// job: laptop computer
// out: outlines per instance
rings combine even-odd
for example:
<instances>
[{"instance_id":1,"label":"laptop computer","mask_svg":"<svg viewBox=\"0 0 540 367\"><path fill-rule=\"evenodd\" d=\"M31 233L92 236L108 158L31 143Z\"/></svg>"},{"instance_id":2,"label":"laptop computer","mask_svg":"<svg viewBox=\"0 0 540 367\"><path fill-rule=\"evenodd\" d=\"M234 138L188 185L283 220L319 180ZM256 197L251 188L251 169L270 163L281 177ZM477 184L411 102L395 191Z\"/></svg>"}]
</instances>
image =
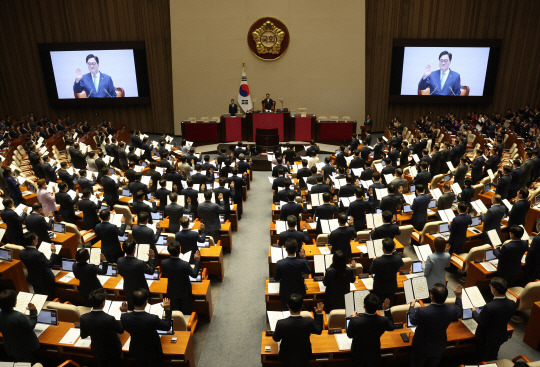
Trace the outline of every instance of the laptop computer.
<instances>
[{"instance_id":1,"label":"laptop computer","mask_svg":"<svg viewBox=\"0 0 540 367\"><path fill-rule=\"evenodd\" d=\"M187 217L191 223L192 221L193 223L193 214L183 214L183 217Z\"/></svg>"},{"instance_id":2,"label":"laptop computer","mask_svg":"<svg viewBox=\"0 0 540 367\"><path fill-rule=\"evenodd\" d=\"M159 212L151 212L151 214L152 220L156 220L159 221L163 219L163 212L161 211L157 211Z\"/></svg>"},{"instance_id":3,"label":"laptop computer","mask_svg":"<svg viewBox=\"0 0 540 367\"><path fill-rule=\"evenodd\" d=\"M489 192L491 189L491 184L487 183L489 184L486 184L484 190L485 192Z\"/></svg>"},{"instance_id":4,"label":"laptop computer","mask_svg":"<svg viewBox=\"0 0 540 367\"><path fill-rule=\"evenodd\" d=\"M129 190L127 189L123 189L122 192L122 196L129 196L127 197L131 196L131 194Z\"/></svg>"},{"instance_id":5,"label":"laptop computer","mask_svg":"<svg viewBox=\"0 0 540 367\"><path fill-rule=\"evenodd\" d=\"M497 260L496 259L498 258L495 256L494 249L488 249L486 250L485 251L485 257L484 255L485 261Z\"/></svg>"},{"instance_id":6,"label":"laptop computer","mask_svg":"<svg viewBox=\"0 0 540 367\"><path fill-rule=\"evenodd\" d=\"M60 233L60 234L64 234L65 232L65 224L61 223L53 223L53 232Z\"/></svg>"},{"instance_id":7,"label":"laptop computer","mask_svg":"<svg viewBox=\"0 0 540 367\"><path fill-rule=\"evenodd\" d=\"M413 211L410 205L404 205L403 209L403 213L411 213Z\"/></svg>"},{"instance_id":8,"label":"laptop computer","mask_svg":"<svg viewBox=\"0 0 540 367\"><path fill-rule=\"evenodd\" d=\"M117 265L115 264L108 264L107 269L106 275L108 276L115 277L117 276Z\"/></svg>"},{"instance_id":9,"label":"laptop computer","mask_svg":"<svg viewBox=\"0 0 540 367\"><path fill-rule=\"evenodd\" d=\"M429 209L435 208L436 206L436 200L431 200L428 206Z\"/></svg>"},{"instance_id":10,"label":"laptop computer","mask_svg":"<svg viewBox=\"0 0 540 367\"><path fill-rule=\"evenodd\" d=\"M156 245L167 245L167 237L166 235L162 235L160 236L159 236L157 240Z\"/></svg>"},{"instance_id":11,"label":"laptop computer","mask_svg":"<svg viewBox=\"0 0 540 367\"><path fill-rule=\"evenodd\" d=\"M474 227L479 225L483 222L482 221L480 216L474 216L476 217L472 217L471 220L472 220L471 227Z\"/></svg>"},{"instance_id":12,"label":"laptop computer","mask_svg":"<svg viewBox=\"0 0 540 367\"><path fill-rule=\"evenodd\" d=\"M415 274L419 273L423 273L422 262L420 261L416 261L412 262L412 273Z\"/></svg>"},{"instance_id":13,"label":"laptop computer","mask_svg":"<svg viewBox=\"0 0 540 367\"><path fill-rule=\"evenodd\" d=\"M58 325L57 314L57 310L47 309L43 308L40 312L37 317L37 323L45 324L50 325L56 326Z\"/></svg>"},{"instance_id":14,"label":"laptop computer","mask_svg":"<svg viewBox=\"0 0 540 367\"><path fill-rule=\"evenodd\" d=\"M190 277L190 282L202 282L202 269L198 271L200 272L198 273L196 278L194 278L190 276L189 279Z\"/></svg>"},{"instance_id":15,"label":"laptop computer","mask_svg":"<svg viewBox=\"0 0 540 367\"><path fill-rule=\"evenodd\" d=\"M439 224L439 233L444 234L449 233L450 231L449 224L447 223L443 223Z\"/></svg>"},{"instance_id":16,"label":"laptop computer","mask_svg":"<svg viewBox=\"0 0 540 367\"><path fill-rule=\"evenodd\" d=\"M225 223L225 215L223 214L219 214L219 219L221 224Z\"/></svg>"},{"instance_id":17,"label":"laptop computer","mask_svg":"<svg viewBox=\"0 0 540 367\"><path fill-rule=\"evenodd\" d=\"M1 249L0 247L0 260L7 261L12 261L12 250L6 249Z\"/></svg>"},{"instance_id":18,"label":"laptop computer","mask_svg":"<svg viewBox=\"0 0 540 367\"><path fill-rule=\"evenodd\" d=\"M444 179L445 182L450 180L450 175L446 175L445 174Z\"/></svg>"},{"instance_id":19,"label":"laptop computer","mask_svg":"<svg viewBox=\"0 0 540 367\"><path fill-rule=\"evenodd\" d=\"M62 259L62 261L61 266L63 271L72 272L73 270L73 266L75 262L75 260L71 259Z\"/></svg>"},{"instance_id":20,"label":"laptop computer","mask_svg":"<svg viewBox=\"0 0 540 367\"><path fill-rule=\"evenodd\" d=\"M145 279L150 280L159 280L159 268L157 267L154 268L154 273L152 274L145 274Z\"/></svg>"},{"instance_id":21,"label":"laptop computer","mask_svg":"<svg viewBox=\"0 0 540 367\"><path fill-rule=\"evenodd\" d=\"M172 318L170 321L170 328L167 330L157 330L158 335L174 335L173 322Z\"/></svg>"},{"instance_id":22,"label":"laptop computer","mask_svg":"<svg viewBox=\"0 0 540 367\"><path fill-rule=\"evenodd\" d=\"M128 235L123 235L125 236L118 236L118 240L121 242L123 242L127 240L128 239Z\"/></svg>"}]
</instances>

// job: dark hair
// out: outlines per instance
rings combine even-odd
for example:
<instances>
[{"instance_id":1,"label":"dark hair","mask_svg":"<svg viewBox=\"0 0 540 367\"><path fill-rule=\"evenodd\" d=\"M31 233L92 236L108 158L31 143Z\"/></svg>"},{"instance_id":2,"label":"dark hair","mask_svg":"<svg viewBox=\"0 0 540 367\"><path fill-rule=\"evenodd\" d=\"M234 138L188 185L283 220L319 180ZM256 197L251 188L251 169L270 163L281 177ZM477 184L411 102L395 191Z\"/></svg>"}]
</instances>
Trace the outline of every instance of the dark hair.
<instances>
[{"instance_id":1,"label":"dark hair","mask_svg":"<svg viewBox=\"0 0 540 367\"><path fill-rule=\"evenodd\" d=\"M143 306L148 299L149 295L148 290L142 288L135 291L132 296L132 300L135 307L139 307Z\"/></svg>"},{"instance_id":2,"label":"dark hair","mask_svg":"<svg viewBox=\"0 0 540 367\"><path fill-rule=\"evenodd\" d=\"M378 296L373 293L369 293L364 299L364 305L366 312L372 314L376 312L378 308L379 304L379 300Z\"/></svg>"},{"instance_id":3,"label":"dark hair","mask_svg":"<svg viewBox=\"0 0 540 367\"><path fill-rule=\"evenodd\" d=\"M303 303L303 299L302 295L294 293L290 295L287 303L290 310L291 311L296 313L301 311Z\"/></svg>"},{"instance_id":4,"label":"dark hair","mask_svg":"<svg viewBox=\"0 0 540 367\"><path fill-rule=\"evenodd\" d=\"M23 234L23 245L26 247L32 245L32 244L37 236L36 235L34 232L30 232L30 231Z\"/></svg>"},{"instance_id":5,"label":"dark hair","mask_svg":"<svg viewBox=\"0 0 540 367\"><path fill-rule=\"evenodd\" d=\"M385 223L390 223L392 221L393 217L392 211L386 210L382 212L382 218Z\"/></svg>"},{"instance_id":6,"label":"dark hair","mask_svg":"<svg viewBox=\"0 0 540 367\"><path fill-rule=\"evenodd\" d=\"M468 208L468 205L464 202L462 201L458 203L458 210L461 212L466 212Z\"/></svg>"},{"instance_id":7,"label":"dark hair","mask_svg":"<svg viewBox=\"0 0 540 367\"><path fill-rule=\"evenodd\" d=\"M136 244L134 240L130 239L127 239L123 244L122 246L124 251L127 255L132 255L134 252L136 248Z\"/></svg>"},{"instance_id":8,"label":"dark hair","mask_svg":"<svg viewBox=\"0 0 540 367\"><path fill-rule=\"evenodd\" d=\"M287 197L288 201L294 201L295 197L296 197L296 193L294 191L290 191L288 192L287 193Z\"/></svg>"},{"instance_id":9,"label":"dark hair","mask_svg":"<svg viewBox=\"0 0 540 367\"><path fill-rule=\"evenodd\" d=\"M12 205L10 204L13 204L13 200L10 198L4 198L2 203L4 207L8 207Z\"/></svg>"},{"instance_id":10,"label":"dark hair","mask_svg":"<svg viewBox=\"0 0 540 367\"><path fill-rule=\"evenodd\" d=\"M108 220L108 219L110 216L110 210L108 209L104 209L100 211L99 216L102 221L104 220Z\"/></svg>"},{"instance_id":11,"label":"dark hair","mask_svg":"<svg viewBox=\"0 0 540 367\"><path fill-rule=\"evenodd\" d=\"M180 225L184 228L188 228L189 224L189 218L187 217L181 217L180 220Z\"/></svg>"},{"instance_id":12,"label":"dark hair","mask_svg":"<svg viewBox=\"0 0 540 367\"><path fill-rule=\"evenodd\" d=\"M338 223L341 225L345 225L347 222L347 215L344 213L339 213L338 216Z\"/></svg>"},{"instance_id":13,"label":"dark hair","mask_svg":"<svg viewBox=\"0 0 540 367\"><path fill-rule=\"evenodd\" d=\"M416 191L418 192L423 193L425 189L423 184L419 184L417 185L416 186Z\"/></svg>"},{"instance_id":14,"label":"dark hair","mask_svg":"<svg viewBox=\"0 0 540 367\"><path fill-rule=\"evenodd\" d=\"M107 297L107 295L106 291L102 288L99 288L94 290L89 294L89 298L88 299L91 307L96 308L100 308L103 304Z\"/></svg>"},{"instance_id":15,"label":"dark hair","mask_svg":"<svg viewBox=\"0 0 540 367\"><path fill-rule=\"evenodd\" d=\"M40 209L42 208L42 204L39 202L35 202L37 203L32 204L32 209L35 213L36 212Z\"/></svg>"},{"instance_id":16,"label":"dark hair","mask_svg":"<svg viewBox=\"0 0 540 367\"><path fill-rule=\"evenodd\" d=\"M328 203L326 202L330 202L331 198L331 197L330 193L326 192L324 192L322 196L323 200L323 202Z\"/></svg>"},{"instance_id":17,"label":"dark hair","mask_svg":"<svg viewBox=\"0 0 540 367\"><path fill-rule=\"evenodd\" d=\"M433 297L433 300L435 303L442 304L446 301L448 294L448 290L446 286L441 283L437 283L431 288L430 292Z\"/></svg>"},{"instance_id":18,"label":"dark hair","mask_svg":"<svg viewBox=\"0 0 540 367\"><path fill-rule=\"evenodd\" d=\"M169 242L167 249L171 256L175 256L173 257L179 256L181 250L181 246L179 242L178 241L174 241L170 243Z\"/></svg>"},{"instance_id":19,"label":"dark hair","mask_svg":"<svg viewBox=\"0 0 540 367\"><path fill-rule=\"evenodd\" d=\"M297 224L297 219L294 215L290 215L286 217L287 221L288 227L295 227Z\"/></svg>"},{"instance_id":20,"label":"dark hair","mask_svg":"<svg viewBox=\"0 0 540 367\"><path fill-rule=\"evenodd\" d=\"M382 242L384 252L390 253L393 252L395 248L395 244L393 238L392 238L386 237L388 238L384 238Z\"/></svg>"},{"instance_id":21,"label":"dark hair","mask_svg":"<svg viewBox=\"0 0 540 367\"><path fill-rule=\"evenodd\" d=\"M528 198L529 194L529 193L528 189L524 188L523 188L518 191L521 196L525 198Z\"/></svg>"},{"instance_id":22,"label":"dark hair","mask_svg":"<svg viewBox=\"0 0 540 367\"><path fill-rule=\"evenodd\" d=\"M506 294L508 288L508 284L506 280L500 277L493 277L490 282L490 284L497 292L498 293L503 295Z\"/></svg>"},{"instance_id":23,"label":"dark hair","mask_svg":"<svg viewBox=\"0 0 540 367\"><path fill-rule=\"evenodd\" d=\"M144 223L149 220L150 216L149 212L143 211L139 213L138 218L139 224L142 223Z\"/></svg>"},{"instance_id":24,"label":"dark hair","mask_svg":"<svg viewBox=\"0 0 540 367\"><path fill-rule=\"evenodd\" d=\"M502 198L501 195L497 194L496 193L493 197L493 198L496 203L500 203L502 202Z\"/></svg>"},{"instance_id":25,"label":"dark hair","mask_svg":"<svg viewBox=\"0 0 540 367\"><path fill-rule=\"evenodd\" d=\"M439 60L440 60L442 56L447 55L448 55L450 61L452 61L452 54L445 50L446 51L444 51L439 54Z\"/></svg>"},{"instance_id":26,"label":"dark hair","mask_svg":"<svg viewBox=\"0 0 540 367\"><path fill-rule=\"evenodd\" d=\"M207 189L204 193L204 199L207 200L211 200L212 195L212 191L208 190Z\"/></svg>"},{"instance_id":27,"label":"dark hair","mask_svg":"<svg viewBox=\"0 0 540 367\"><path fill-rule=\"evenodd\" d=\"M509 232L519 239L523 236L524 232L524 228L518 225L514 225L510 228Z\"/></svg>"},{"instance_id":28,"label":"dark hair","mask_svg":"<svg viewBox=\"0 0 540 367\"><path fill-rule=\"evenodd\" d=\"M62 191L68 187L68 186L65 182L61 182L59 183L58 184L58 189Z\"/></svg>"},{"instance_id":29,"label":"dark hair","mask_svg":"<svg viewBox=\"0 0 540 367\"><path fill-rule=\"evenodd\" d=\"M465 186L468 187L472 186L472 179L470 178L465 178L464 183Z\"/></svg>"},{"instance_id":30,"label":"dark hair","mask_svg":"<svg viewBox=\"0 0 540 367\"><path fill-rule=\"evenodd\" d=\"M84 189L82 192L82 196L83 198L90 197L91 193L92 192L88 189Z\"/></svg>"},{"instance_id":31,"label":"dark hair","mask_svg":"<svg viewBox=\"0 0 540 367\"><path fill-rule=\"evenodd\" d=\"M94 58L95 59L97 64L99 64L99 58L96 56L92 54L88 54L90 55L87 55L86 60L86 64L90 58Z\"/></svg>"},{"instance_id":32,"label":"dark hair","mask_svg":"<svg viewBox=\"0 0 540 367\"><path fill-rule=\"evenodd\" d=\"M441 253L445 251L446 244L446 240L443 238L439 237L435 237L434 242L434 246L437 253Z\"/></svg>"},{"instance_id":33,"label":"dark hair","mask_svg":"<svg viewBox=\"0 0 540 367\"><path fill-rule=\"evenodd\" d=\"M285 245L286 252L290 255L296 253L296 252L298 248L298 244L295 238L290 238L286 240Z\"/></svg>"},{"instance_id":34,"label":"dark hair","mask_svg":"<svg viewBox=\"0 0 540 367\"><path fill-rule=\"evenodd\" d=\"M7 311L11 310L15 307L17 300L17 292L14 290L10 289L6 289L0 292L0 307L3 311Z\"/></svg>"},{"instance_id":35,"label":"dark hair","mask_svg":"<svg viewBox=\"0 0 540 367\"><path fill-rule=\"evenodd\" d=\"M76 262L79 263L85 263L90 259L90 255L88 250L86 248L82 248L78 250L77 251L75 258Z\"/></svg>"},{"instance_id":36,"label":"dark hair","mask_svg":"<svg viewBox=\"0 0 540 367\"><path fill-rule=\"evenodd\" d=\"M345 255L341 250L337 250L333 255L331 268L335 269L337 274L337 278L341 278L345 276L346 269L347 259Z\"/></svg>"}]
</instances>

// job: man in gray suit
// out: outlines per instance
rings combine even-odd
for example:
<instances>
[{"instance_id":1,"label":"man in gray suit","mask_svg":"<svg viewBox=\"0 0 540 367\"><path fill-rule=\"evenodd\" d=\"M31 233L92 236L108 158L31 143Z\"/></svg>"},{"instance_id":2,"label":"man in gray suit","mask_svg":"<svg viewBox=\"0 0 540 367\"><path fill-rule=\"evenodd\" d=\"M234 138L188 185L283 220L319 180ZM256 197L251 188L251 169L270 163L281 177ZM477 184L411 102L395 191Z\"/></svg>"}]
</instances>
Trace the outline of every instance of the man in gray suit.
<instances>
[{"instance_id":1,"label":"man in gray suit","mask_svg":"<svg viewBox=\"0 0 540 367\"><path fill-rule=\"evenodd\" d=\"M204 193L205 202L199 204L198 209L198 215L201 221L205 226L207 235L212 236L216 244L219 239L220 235L220 230L221 226L219 218L219 213L224 213L225 209L222 201L223 199L223 195L224 194L220 193L217 199L217 203L211 203L212 191L207 190Z\"/></svg>"},{"instance_id":2,"label":"man in gray suit","mask_svg":"<svg viewBox=\"0 0 540 367\"><path fill-rule=\"evenodd\" d=\"M447 183L446 182L443 186L443 195L440 196L437 202L437 206L438 210L450 209L456 197L454 193L451 189L451 186Z\"/></svg>"},{"instance_id":3,"label":"man in gray suit","mask_svg":"<svg viewBox=\"0 0 540 367\"><path fill-rule=\"evenodd\" d=\"M3 336L3 344L8 356L16 362L36 362L34 354L39 348L40 344L33 330L37 322L37 311L35 306L30 302L27 307L30 312L30 316L28 317L20 312L14 310L17 300L17 292L8 288L0 293L0 308L3 310L0 313L0 331Z\"/></svg>"},{"instance_id":4,"label":"man in gray suit","mask_svg":"<svg viewBox=\"0 0 540 367\"><path fill-rule=\"evenodd\" d=\"M169 218L169 232L175 233L179 231L180 225L180 220L183 216L183 214L187 214L191 212L192 208L191 203L191 198L187 197L185 199L187 206L188 207L184 207L178 204L177 205L178 194L174 192L169 195L171 203L165 206L164 212L164 216Z\"/></svg>"},{"instance_id":5,"label":"man in gray suit","mask_svg":"<svg viewBox=\"0 0 540 367\"><path fill-rule=\"evenodd\" d=\"M487 233L490 230L495 229L500 237L501 233L501 222L506 213L508 209L502 202L502 198L499 194L495 194L492 198L492 205L484 215L483 213L483 222L482 239L484 244L492 244Z\"/></svg>"}]
</instances>

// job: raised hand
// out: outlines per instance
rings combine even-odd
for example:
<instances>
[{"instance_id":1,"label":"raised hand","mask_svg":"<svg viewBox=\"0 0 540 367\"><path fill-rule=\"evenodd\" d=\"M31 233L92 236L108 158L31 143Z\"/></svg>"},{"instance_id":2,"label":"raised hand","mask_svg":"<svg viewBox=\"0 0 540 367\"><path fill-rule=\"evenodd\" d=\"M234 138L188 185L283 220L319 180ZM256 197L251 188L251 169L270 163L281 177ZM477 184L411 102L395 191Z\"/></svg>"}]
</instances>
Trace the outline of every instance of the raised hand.
<instances>
[{"instance_id":1,"label":"raised hand","mask_svg":"<svg viewBox=\"0 0 540 367\"><path fill-rule=\"evenodd\" d=\"M150 248L148 255L150 259L154 259L155 255L154 251L151 249Z\"/></svg>"},{"instance_id":2,"label":"raised hand","mask_svg":"<svg viewBox=\"0 0 540 367\"><path fill-rule=\"evenodd\" d=\"M102 253L100 253L100 260L101 262L105 262L107 261L105 255Z\"/></svg>"},{"instance_id":3,"label":"raised hand","mask_svg":"<svg viewBox=\"0 0 540 367\"><path fill-rule=\"evenodd\" d=\"M82 69L78 68L76 70L76 81L78 82L82 79L83 75L81 70Z\"/></svg>"},{"instance_id":4,"label":"raised hand","mask_svg":"<svg viewBox=\"0 0 540 367\"><path fill-rule=\"evenodd\" d=\"M51 252L54 254L56 254L56 248L54 244L51 244Z\"/></svg>"},{"instance_id":5,"label":"raised hand","mask_svg":"<svg viewBox=\"0 0 540 367\"><path fill-rule=\"evenodd\" d=\"M189 197L187 197L186 202L187 204L191 204L191 198Z\"/></svg>"},{"instance_id":6,"label":"raised hand","mask_svg":"<svg viewBox=\"0 0 540 367\"><path fill-rule=\"evenodd\" d=\"M426 79L431 73L431 65L427 65L425 68L423 79Z\"/></svg>"},{"instance_id":7,"label":"raised hand","mask_svg":"<svg viewBox=\"0 0 540 367\"><path fill-rule=\"evenodd\" d=\"M351 268L354 269L356 268L356 261L354 260L352 260L350 266L351 264Z\"/></svg>"},{"instance_id":8,"label":"raised hand","mask_svg":"<svg viewBox=\"0 0 540 367\"><path fill-rule=\"evenodd\" d=\"M123 215L122 214L121 220L121 224L125 224L126 220L125 216Z\"/></svg>"},{"instance_id":9,"label":"raised hand","mask_svg":"<svg viewBox=\"0 0 540 367\"><path fill-rule=\"evenodd\" d=\"M169 310L171 305L170 304L170 299L165 297L163 300L163 301L162 305L165 310Z\"/></svg>"},{"instance_id":10,"label":"raised hand","mask_svg":"<svg viewBox=\"0 0 540 367\"><path fill-rule=\"evenodd\" d=\"M382 305L383 310L388 310L390 307L390 301L387 297L387 299L385 299Z\"/></svg>"},{"instance_id":11,"label":"raised hand","mask_svg":"<svg viewBox=\"0 0 540 367\"><path fill-rule=\"evenodd\" d=\"M127 302L124 301L120 307L120 311L123 313L128 311L128 306Z\"/></svg>"},{"instance_id":12,"label":"raised hand","mask_svg":"<svg viewBox=\"0 0 540 367\"><path fill-rule=\"evenodd\" d=\"M33 311L31 310L36 310L36 308L34 304L32 303L28 303L27 308L27 310Z\"/></svg>"},{"instance_id":13,"label":"raised hand","mask_svg":"<svg viewBox=\"0 0 540 367\"><path fill-rule=\"evenodd\" d=\"M200 252L201 251L197 250L194 256L194 258L196 261L200 261L201 255L200 256Z\"/></svg>"},{"instance_id":14,"label":"raised hand","mask_svg":"<svg viewBox=\"0 0 540 367\"><path fill-rule=\"evenodd\" d=\"M304 248L301 248L299 252L300 259L301 257L302 259L306 257L305 250Z\"/></svg>"},{"instance_id":15,"label":"raised hand","mask_svg":"<svg viewBox=\"0 0 540 367\"><path fill-rule=\"evenodd\" d=\"M324 309L324 303L322 302L318 302L316 307L314 309L315 313L322 313Z\"/></svg>"},{"instance_id":16,"label":"raised hand","mask_svg":"<svg viewBox=\"0 0 540 367\"><path fill-rule=\"evenodd\" d=\"M461 284L458 284L456 288L454 289L454 293L457 298L461 298L462 294L462 288Z\"/></svg>"}]
</instances>

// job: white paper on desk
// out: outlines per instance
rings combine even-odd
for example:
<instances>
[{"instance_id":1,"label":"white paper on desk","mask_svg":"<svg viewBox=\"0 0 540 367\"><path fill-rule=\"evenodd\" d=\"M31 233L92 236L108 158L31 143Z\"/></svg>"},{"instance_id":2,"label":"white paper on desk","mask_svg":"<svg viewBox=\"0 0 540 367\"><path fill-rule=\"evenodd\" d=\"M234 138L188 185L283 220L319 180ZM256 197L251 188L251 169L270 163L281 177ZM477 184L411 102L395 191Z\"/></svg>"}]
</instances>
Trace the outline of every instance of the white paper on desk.
<instances>
[{"instance_id":1,"label":"white paper on desk","mask_svg":"<svg viewBox=\"0 0 540 367\"><path fill-rule=\"evenodd\" d=\"M490 230L487 233L492 245L496 247L497 246L501 245L502 243L496 230L494 229Z\"/></svg>"},{"instance_id":2,"label":"white paper on desk","mask_svg":"<svg viewBox=\"0 0 540 367\"><path fill-rule=\"evenodd\" d=\"M115 289L122 290L124 287L124 279L122 278L117 284L115 287Z\"/></svg>"},{"instance_id":3,"label":"white paper on desk","mask_svg":"<svg viewBox=\"0 0 540 367\"><path fill-rule=\"evenodd\" d=\"M278 282L269 282L268 285L268 293L273 294L279 294L280 283Z\"/></svg>"},{"instance_id":4,"label":"white paper on desk","mask_svg":"<svg viewBox=\"0 0 540 367\"><path fill-rule=\"evenodd\" d=\"M91 338L89 335L88 337L83 339L84 338L79 338L75 344L75 347L78 347L87 348L91 346Z\"/></svg>"},{"instance_id":5,"label":"white paper on desk","mask_svg":"<svg viewBox=\"0 0 540 367\"><path fill-rule=\"evenodd\" d=\"M275 226L276 232L276 234L279 234L283 232L287 231L287 226L286 221L276 220Z\"/></svg>"},{"instance_id":6,"label":"white paper on desk","mask_svg":"<svg viewBox=\"0 0 540 367\"><path fill-rule=\"evenodd\" d=\"M357 249L363 253L364 254L366 254L368 251L367 245L361 245L357 246Z\"/></svg>"},{"instance_id":7,"label":"white paper on desk","mask_svg":"<svg viewBox=\"0 0 540 367\"><path fill-rule=\"evenodd\" d=\"M374 279L372 278L363 278L361 280L368 291L369 290L373 290L373 285Z\"/></svg>"},{"instance_id":8,"label":"white paper on desk","mask_svg":"<svg viewBox=\"0 0 540 367\"><path fill-rule=\"evenodd\" d=\"M74 275L72 272L68 272L67 274L58 280L59 282L63 283L67 283L76 277Z\"/></svg>"},{"instance_id":9,"label":"white paper on desk","mask_svg":"<svg viewBox=\"0 0 540 367\"><path fill-rule=\"evenodd\" d=\"M167 248L167 246L165 245L155 245L156 247L157 252L158 250L158 254L162 254L166 252L168 253Z\"/></svg>"},{"instance_id":10,"label":"white paper on desk","mask_svg":"<svg viewBox=\"0 0 540 367\"><path fill-rule=\"evenodd\" d=\"M99 265L100 263L101 258L100 257L101 253L101 249L99 248L90 248L90 257L89 262L90 264Z\"/></svg>"},{"instance_id":11,"label":"white paper on desk","mask_svg":"<svg viewBox=\"0 0 540 367\"><path fill-rule=\"evenodd\" d=\"M497 269L492 263L488 262L481 262L480 264L486 271L491 272L495 272Z\"/></svg>"},{"instance_id":12,"label":"white paper on desk","mask_svg":"<svg viewBox=\"0 0 540 367\"><path fill-rule=\"evenodd\" d=\"M310 223L307 223L307 225L308 229L315 230L316 228L316 223L314 222Z\"/></svg>"},{"instance_id":13,"label":"white paper on desk","mask_svg":"<svg viewBox=\"0 0 540 367\"><path fill-rule=\"evenodd\" d=\"M101 285L103 286L110 278L110 276L104 275L97 275L98 280L99 280Z\"/></svg>"},{"instance_id":14,"label":"white paper on desk","mask_svg":"<svg viewBox=\"0 0 540 367\"><path fill-rule=\"evenodd\" d=\"M55 277L61 270L53 269L51 269L52 272Z\"/></svg>"},{"instance_id":15,"label":"white paper on desk","mask_svg":"<svg viewBox=\"0 0 540 367\"><path fill-rule=\"evenodd\" d=\"M354 283L349 283L350 287L350 291L357 291L357 289Z\"/></svg>"},{"instance_id":16,"label":"white paper on desk","mask_svg":"<svg viewBox=\"0 0 540 367\"><path fill-rule=\"evenodd\" d=\"M34 328L34 332L36 336L36 337L40 338L39 337L50 325L47 324L37 323ZM0 364L0 367L2 366L1 362Z\"/></svg>"},{"instance_id":17,"label":"white paper on desk","mask_svg":"<svg viewBox=\"0 0 540 367\"><path fill-rule=\"evenodd\" d=\"M318 247L319 250L322 255L330 255L331 253L331 251L329 247L323 246L322 247Z\"/></svg>"},{"instance_id":18,"label":"white paper on desk","mask_svg":"<svg viewBox=\"0 0 540 367\"><path fill-rule=\"evenodd\" d=\"M472 318L471 319L463 320L461 320L462 322L468 329L472 334L475 334L478 325L476 321ZM485 364L487 365L482 365L482 367L487 367L492 366L497 367L497 364Z\"/></svg>"},{"instance_id":19,"label":"white paper on desk","mask_svg":"<svg viewBox=\"0 0 540 367\"><path fill-rule=\"evenodd\" d=\"M80 329L76 328L70 328L66 334L64 336L59 342L61 344L68 344L73 345L80 336Z\"/></svg>"},{"instance_id":20,"label":"white paper on desk","mask_svg":"<svg viewBox=\"0 0 540 367\"><path fill-rule=\"evenodd\" d=\"M421 276L424 276L424 273L423 272L421 273L405 274L406 278L409 279Z\"/></svg>"},{"instance_id":21,"label":"white paper on desk","mask_svg":"<svg viewBox=\"0 0 540 367\"><path fill-rule=\"evenodd\" d=\"M270 248L271 252L271 262L274 263L278 263L276 262L288 256L285 249L280 247L272 247Z\"/></svg>"},{"instance_id":22,"label":"white paper on desk","mask_svg":"<svg viewBox=\"0 0 540 367\"><path fill-rule=\"evenodd\" d=\"M129 351L130 344L131 338L130 336L125 343L122 348L123 351Z\"/></svg>"},{"instance_id":23,"label":"white paper on desk","mask_svg":"<svg viewBox=\"0 0 540 367\"><path fill-rule=\"evenodd\" d=\"M150 288L152 284L154 281L155 280L147 280L149 279L146 280L148 287L149 288Z\"/></svg>"},{"instance_id":24,"label":"white paper on desk","mask_svg":"<svg viewBox=\"0 0 540 367\"><path fill-rule=\"evenodd\" d=\"M342 351L351 350L352 340L352 339L348 337L346 333L343 333L339 334L334 334L337 345L339 350Z\"/></svg>"},{"instance_id":25,"label":"white paper on desk","mask_svg":"<svg viewBox=\"0 0 540 367\"><path fill-rule=\"evenodd\" d=\"M320 291L324 293L326 289L326 286L324 285L322 281L319 281L318 283L317 281Z\"/></svg>"}]
</instances>

